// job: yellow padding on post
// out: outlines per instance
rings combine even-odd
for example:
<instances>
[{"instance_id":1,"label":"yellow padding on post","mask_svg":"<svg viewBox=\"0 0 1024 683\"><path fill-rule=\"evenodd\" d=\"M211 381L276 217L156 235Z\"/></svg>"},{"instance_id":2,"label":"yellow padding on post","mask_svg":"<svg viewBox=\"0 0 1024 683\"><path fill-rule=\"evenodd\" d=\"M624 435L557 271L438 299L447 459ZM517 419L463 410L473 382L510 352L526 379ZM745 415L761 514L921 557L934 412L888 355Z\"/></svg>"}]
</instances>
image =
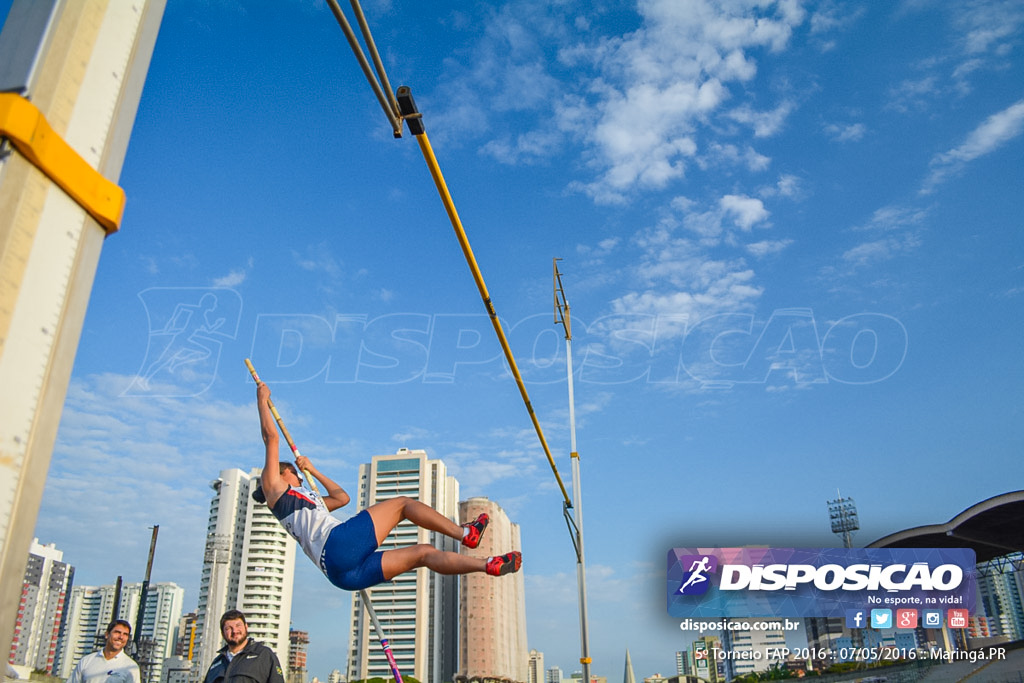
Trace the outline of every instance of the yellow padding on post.
<instances>
[{"instance_id":1,"label":"yellow padding on post","mask_svg":"<svg viewBox=\"0 0 1024 683\"><path fill-rule=\"evenodd\" d=\"M110 234L119 230L126 200L124 191L93 168L53 130L40 111L25 98L13 93L0 93L0 136L6 137L20 153L62 189L84 209Z\"/></svg>"}]
</instances>

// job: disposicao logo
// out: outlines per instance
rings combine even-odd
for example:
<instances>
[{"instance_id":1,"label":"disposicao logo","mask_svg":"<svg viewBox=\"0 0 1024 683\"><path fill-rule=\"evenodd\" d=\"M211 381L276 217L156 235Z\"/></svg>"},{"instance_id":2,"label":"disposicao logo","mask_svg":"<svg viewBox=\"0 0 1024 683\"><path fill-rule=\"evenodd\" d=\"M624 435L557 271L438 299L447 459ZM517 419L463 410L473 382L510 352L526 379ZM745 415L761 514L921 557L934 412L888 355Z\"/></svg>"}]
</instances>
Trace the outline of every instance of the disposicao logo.
<instances>
[{"instance_id":1,"label":"disposicao logo","mask_svg":"<svg viewBox=\"0 0 1024 683\"><path fill-rule=\"evenodd\" d=\"M975 597L975 555L971 549L819 548L675 548L668 552L668 614L680 617L791 616L848 617L855 611L863 613L897 607L919 610L925 607L973 609Z\"/></svg>"},{"instance_id":2,"label":"disposicao logo","mask_svg":"<svg viewBox=\"0 0 1024 683\"><path fill-rule=\"evenodd\" d=\"M688 566L681 585L678 590L679 595L700 595L706 593L711 584L709 574L715 573L718 565L718 558L713 555L692 555L679 557L679 561L682 566Z\"/></svg>"}]
</instances>

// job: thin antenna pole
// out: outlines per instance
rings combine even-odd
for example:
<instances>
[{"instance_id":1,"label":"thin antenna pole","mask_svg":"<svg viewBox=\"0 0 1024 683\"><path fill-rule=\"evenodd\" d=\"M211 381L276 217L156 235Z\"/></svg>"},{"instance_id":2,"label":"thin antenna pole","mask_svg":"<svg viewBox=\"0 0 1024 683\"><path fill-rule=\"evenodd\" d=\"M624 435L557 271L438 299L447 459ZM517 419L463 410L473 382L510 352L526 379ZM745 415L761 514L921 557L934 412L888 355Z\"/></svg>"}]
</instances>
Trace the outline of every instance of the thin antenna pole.
<instances>
[{"instance_id":1,"label":"thin antenna pole","mask_svg":"<svg viewBox=\"0 0 1024 683\"><path fill-rule=\"evenodd\" d=\"M589 655L589 644L585 562L583 532L583 518L580 464L579 455L577 451L574 398L574 377L571 346L572 342L570 306L565 295L558 266L559 258L554 258L553 263L556 324L562 324L565 333L570 432L570 452L572 472L573 505L576 537L578 594L581 640L581 659L583 683L590 683L591 659Z\"/></svg>"}]
</instances>

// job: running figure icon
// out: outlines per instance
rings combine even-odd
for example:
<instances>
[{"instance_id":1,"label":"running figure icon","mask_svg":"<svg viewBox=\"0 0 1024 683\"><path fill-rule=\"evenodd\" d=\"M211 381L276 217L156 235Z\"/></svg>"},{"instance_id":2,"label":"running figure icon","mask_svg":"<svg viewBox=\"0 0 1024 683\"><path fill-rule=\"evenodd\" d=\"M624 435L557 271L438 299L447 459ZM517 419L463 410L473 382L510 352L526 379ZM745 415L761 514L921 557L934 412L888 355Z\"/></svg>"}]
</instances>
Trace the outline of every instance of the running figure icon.
<instances>
[{"instance_id":1,"label":"running figure icon","mask_svg":"<svg viewBox=\"0 0 1024 683\"><path fill-rule=\"evenodd\" d=\"M708 580L704 573L710 570L708 556L704 556L698 561L694 561L691 565L688 571L691 572L688 578L680 587L678 592L683 593L689 586L704 582Z\"/></svg>"}]
</instances>

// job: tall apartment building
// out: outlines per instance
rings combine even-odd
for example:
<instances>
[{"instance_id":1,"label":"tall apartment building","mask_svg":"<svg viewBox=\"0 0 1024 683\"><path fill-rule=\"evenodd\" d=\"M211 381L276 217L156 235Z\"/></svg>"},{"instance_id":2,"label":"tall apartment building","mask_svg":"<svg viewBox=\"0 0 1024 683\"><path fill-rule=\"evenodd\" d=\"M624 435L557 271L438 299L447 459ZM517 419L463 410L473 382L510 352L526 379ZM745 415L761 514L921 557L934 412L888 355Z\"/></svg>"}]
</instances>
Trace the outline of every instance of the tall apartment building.
<instances>
[{"instance_id":1,"label":"tall apartment building","mask_svg":"<svg viewBox=\"0 0 1024 683\"><path fill-rule=\"evenodd\" d=\"M187 658L179 655L174 655L164 661L160 681L159 683L188 683L190 679L192 670L191 663Z\"/></svg>"},{"instance_id":2,"label":"tall apartment building","mask_svg":"<svg viewBox=\"0 0 1024 683\"><path fill-rule=\"evenodd\" d=\"M197 614L194 612L189 612L181 617L177 627L174 654L190 661L192 656L195 643Z\"/></svg>"},{"instance_id":3,"label":"tall apartment building","mask_svg":"<svg viewBox=\"0 0 1024 683\"><path fill-rule=\"evenodd\" d=\"M163 662L174 654L178 623L181 617L185 590L172 582L150 584L147 589L141 625L137 625L142 583L123 584L119 593L116 585L73 587L68 604L67 618L61 645L62 655L58 664L58 677L67 678L80 657L96 650L110 621L114 618L116 605L116 618L123 619L133 625L133 641L137 630L146 646L145 660L151 662L151 666L145 667L143 683L157 683L161 678Z\"/></svg>"},{"instance_id":4,"label":"tall apartment building","mask_svg":"<svg viewBox=\"0 0 1024 683\"><path fill-rule=\"evenodd\" d=\"M676 664L676 672L678 676L687 676L694 675L694 663L692 660L690 651L685 650L675 652Z\"/></svg>"},{"instance_id":5,"label":"tall apartment building","mask_svg":"<svg viewBox=\"0 0 1024 683\"><path fill-rule=\"evenodd\" d=\"M534 649L530 649L528 659L528 665L526 683L545 683L544 654Z\"/></svg>"},{"instance_id":6,"label":"tall apartment building","mask_svg":"<svg viewBox=\"0 0 1024 683\"><path fill-rule=\"evenodd\" d=\"M291 629L289 633L290 645L288 655L288 674L287 683L305 683L306 679L306 674L307 652L309 641L309 636L308 632Z\"/></svg>"},{"instance_id":7,"label":"tall apartment building","mask_svg":"<svg viewBox=\"0 0 1024 683\"><path fill-rule=\"evenodd\" d=\"M692 663L693 675L712 683L725 680L725 663L716 659L713 654L715 650L723 648L721 642L716 636L704 636L692 642L688 655L684 660L687 664ZM681 664L677 659L677 668Z\"/></svg>"},{"instance_id":8,"label":"tall apartment building","mask_svg":"<svg viewBox=\"0 0 1024 683\"><path fill-rule=\"evenodd\" d=\"M73 582L74 568L62 561L63 553L52 544L40 545L37 538L33 540L30 546L15 628L8 661L13 664L32 669L39 669L51 674L55 672L60 633L66 614L66 601Z\"/></svg>"},{"instance_id":9,"label":"tall apartment building","mask_svg":"<svg viewBox=\"0 0 1024 683\"><path fill-rule=\"evenodd\" d=\"M983 616L988 617L989 627L994 631L1012 641L1024 638L1024 575L1017 569L1024 560L1020 553L1015 553L978 565L977 588L980 606L983 611Z\"/></svg>"},{"instance_id":10,"label":"tall apartment building","mask_svg":"<svg viewBox=\"0 0 1024 683\"><path fill-rule=\"evenodd\" d=\"M458 680L485 679L503 679L522 682L528 679L529 651L527 647L524 580L522 571L502 577L494 577L481 573L468 574L462 577L460 589L460 652ZM484 497L476 497L459 503L459 522L463 523L474 520L481 512L489 515L491 521L477 549L461 549L462 554L484 558L521 549L520 529L518 525L511 522L502 507Z\"/></svg>"},{"instance_id":11,"label":"tall apartment building","mask_svg":"<svg viewBox=\"0 0 1024 683\"><path fill-rule=\"evenodd\" d=\"M157 683L161 680L164 661L173 656L177 638L177 628L182 615L184 596L184 589L172 583L155 583L148 586L145 599L145 605L142 611L142 623L137 626L141 641L136 658L141 667L142 683ZM141 592L141 584L129 584L122 592L122 605L126 603L130 622L134 625L139 614L139 603Z\"/></svg>"},{"instance_id":12,"label":"tall apartment building","mask_svg":"<svg viewBox=\"0 0 1024 683\"><path fill-rule=\"evenodd\" d=\"M458 650L457 609L457 576L444 576L421 568L366 590L373 608L390 640L390 646L400 671L425 683L442 683L453 680ZM359 490L354 497L359 511L380 501L402 495L419 500L454 520L458 513L458 482L447 474L444 462L427 458L426 451L403 449L392 455L373 456L370 463L359 466ZM349 681L378 677L387 678L391 676L389 664L380 647L370 619L358 591L352 599L350 647L347 675ZM398 525L383 542L381 549L386 549L426 543L445 550L458 551L458 542L446 536L422 529L407 521Z\"/></svg>"},{"instance_id":13,"label":"tall apartment building","mask_svg":"<svg viewBox=\"0 0 1024 683\"><path fill-rule=\"evenodd\" d=\"M722 649L736 656L726 661L726 680L754 672L766 671L778 662L785 661L780 657L773 657L768 654L786 647L785 634L781 629L765 630L752 630L725 630L722 634ZM733 619L738 622L751 622L751 619ZM763 655L755 660L753 653Z\"/></svg>"},{"instance_id":14,"label":"tall apartment building","mask_svg":"<svg viewBox=\"0 0 1024 683\"><path fill-rule=\"evenodd\" d=\"M196 642L193 652L193 671L206 672L222 643L219 622L222 614L229 609L239 609L245 614L251 636L274 650L282 664L287 662L296 544L264 505L254 501L250 495L259 480L261 470L257 468L247 472L237 469L224 470L210 485L215 492L211 501L196 621Z\"/></svg>"}]
</instances>

